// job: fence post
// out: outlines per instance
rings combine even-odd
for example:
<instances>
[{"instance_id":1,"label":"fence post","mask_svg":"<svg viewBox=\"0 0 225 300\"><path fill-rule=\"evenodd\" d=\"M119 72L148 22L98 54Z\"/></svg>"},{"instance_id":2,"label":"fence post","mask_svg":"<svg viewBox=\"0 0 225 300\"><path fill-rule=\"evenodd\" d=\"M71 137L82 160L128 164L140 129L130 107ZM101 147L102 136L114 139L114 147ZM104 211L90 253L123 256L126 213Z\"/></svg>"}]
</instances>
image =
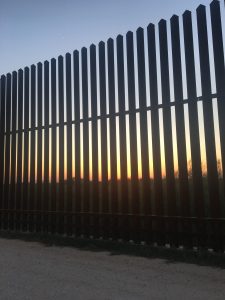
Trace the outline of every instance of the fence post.
<instances>
[{"instance_id":1,"label":"fence post","mask_svg":"<svg viewBox=\"0 0 225 300\"><path fill-rule=\"evenodd\" d=\"M48 224L50 219L49 216L49 156L49 105L49 62L45 60L44 65L44 129L44 180L44 201L43 205L44 213L44 217L43 224L45 233L46 232L48 232Z\"/></svg>"},{"instance_id":2,"label":"fence post","mask_svg":"<svg viewBox=\"0 0 225 300\"><path fill-rule=\"evenodd\" d=\"M28 207L28 197L29 193L28 186L29 175L28 173L29 153L29 76L30 72L28 67L27 66L24 70L24 130L23 151L23 165L24 169L23 174L23 225L22 227L24 231L27 231L28 211L27 213Z\"/></svg>"},{"instance_id":3,"label":"fence post","mask_svg":"<svg viewBox=\"0 0 225 300\"><path fill-rule=\"evenodd\" d=\"M96 46L92 44L90 47L90 73L91 79L90 77L91 91L91 105L92 127L92 204L94 216L92 219L93 221L93 234L96 238L99 233L99 215L98 217L99 209L99 202L100 198L99 195L99 178L98 155L98 132L97 109L97 79L96 56Z\"/></svg>"},{"instance_id":4,"label":"fence post","mask_svg":"<svg viewBox=\"0 0 225 300\"><path fill-rule=\"evenodd\" d=\"M149 175L150 175L149 164L148 134L147 115L147 101L146 82L145 59L145 52L144 33L144 29L140 27L136 30L137 44L137 50L138 82L139 99L140 115L140 127L141 149L141 154L142 176L142 181L141 179L143 192L142 199L142 208L143 214L147 216L151 214L151 193ZM151 240L151 229L152 225L148 216L145 220L141 220L142 222L141 230L142 234L142 239L147 240Z\"/></svg>"},{"instance_id":5,"label":"fence post","mask_svg":"<svg viewBox=\"0 0 225 300\"><path fill-rule=\"evenodd\" d=\"M125 103L125 88L124 65L124 49L123 36L118 34L117 39L117 73L118 79L117 77L118 83L118 103L120 116L119 119L119 135L120 157L120 192L119 211L123 214L128 214L128 189L127 166L127 142L126 144L127 139L126 126ZM118 237L122 237L124 238L128 235L126 234L127 226L126 219L123 215L123 219L119 218L118 223L119 221L118 232Z\"/></svg>"},{"instance_id":6,"label":"fence post","mask_svg":"<svg viewBox=\"0 0 225 300\"><path fill-rule=\"evenodd\" d=\"M196 208L196 212L198 217L203 217L204 215L203 189L202 182L201 157L200 152L199 124L198 121L197 99L196 84L195 68L194 51L193 38L192 23L192 19L191 12L187 11L183 14L184 37L185 49L186 70L188 99L189 117L190 135L191 147L192 167L192 171L194 190L194 195Z\"/></svg>"},{"instance_id":7,"label":"fence post","mask_svg":"<svg viewBox=\"0 0 225 300\"><path fill-rule=\"evenodd\" d=\"M87 236L89 236L89 218L88 214L90 206L89 199L90 194L89 191L90 186L89 185L89 175L90 177L89 171L90 173L89 164L89 120L88 122L89 113L88 109L89 107L88 100L89 102L88 95L88 77L87 52L87 48L82 48L81 52L82 66L82 93L83 115L83 195L82 199L83 209L84 214L83 221L83 233Z\"/></svg>"},{"instance_id":8,"label":"fence post","mask_svg":"<svg viewBox=\"0 0 225 300\"><path fill-rule=\"evenodd\" d=\"M163 113L163 122L164 136L165 158L166 176L167 198L167 211L169 216L172 217L177 215L176 200L175 181L174 170L173 151L172 130L171 113L171 109L169 105L170 101L170 93L169 70L168 52L167 29L167 25L165 20L161 20L159 23L159 33L160 55L161 68L162 102L163 106L164 104ZM170 219L169 226L171 233L171 238L174 239L174 243L177 244L177 238L174 234L177 228L176 227L177 224Z\"/></svg>"},{"instance_id":9,"label":"fence post","mask_svg":"<svg viewBox=\"0 0 225 300\"><path fill-rule=\"evenodd\" d=\"M206 156L207 168L207 173L209 189L210 212L210 216L215 218L220 216L220 205L219 192L218 179L217 166L216 153L215 142L214 125L213 118L212 97L210 69L208 41L207 24L205 6L200 5L197 10L198 35L199 45L200 61L201 75L201 79L203 102L204 123L205 131Z\"/></svg>"},{"instance_id":10,"label":"fence post","mask_svg":"<svg viewBox=\"0 0 225 300\"><path fill-rule=\"evenodd\" d=\"M180 35L179 20L178 16L174 15L170 20L171 26L172 53L173 65L174 86L175 106L176 125L177 143L178 162L179 182L179 187L180 197L179 197L181 208L181 215L184 217L190 217L190 197L188 180L187 161L186 144L185 129L184 114L183 91L182 79L181 56L181 50ZM188 220L187 223L183 219L182 224L182 240L186 245L190 246L191 240L187 238L191 231L191 227Z\"/></svg>"},{"instance_id":11,"label":"fence post","mask_svg":"<svg viewBox=\"0 0 225 300\"><path fill-rule=\"evenodd\" d=\"M66 101L67 129L67 201L67 205L66 210L67 214L66 218L67 224L67 231L66 231L68 235L72 235L72 218L71 214L72 210L72 189L73 185L72 178L72 97L71 76L71 54L67 52L66 57Z\"/></svg>"},{"instance_id":12,"label":"fence post","mask_svg":"<svg viewBox=\"0 0 225 300\"><path fill-rule=\"evenodd\" d=\"M153 229L156 233L153 237L160 245L164 245L164 219L163 221L164 210L162 180L161 160L160 149L160 139L159 116L159 111L157 107L158 103L158 93L157 72L156 51L155 28L154 24L149 24L147 28L148 48L149 69L150 91L150 97L152 110L151 113L152 141L153 159L154 185L154 190L155 210L157 218L155 223L153 223Z\"/></svg>"},{"instance_id":13,"label":"fence post","mask_svg":"<svg viewBox=\"0 0 225 300\"><path fill-rule=\"evenodd\" d=\"M37 204L36 209L37 207L36 222L36 231L39 232L42 230L42 208L43 210L42 201L43 200L42 193L42 158L43 160L42 151L42 77L43 79L42 70L42 63L39 62L37 66L37 107L38 111L37 118L38 118L37 123L38 127L37 148Z\"/></svg>"},{"instance_id":14,"label":"fence post","mask_svg":"<svg viewBox=\"0 0 225 300\"><path fill-rule=\"evenodd\" d=\"M35 148L36 142L35 143L36 137L36 128L35 130L36 124L36 66L32 64L31 69L31 123L30 144L30 189L29 208L30 212L29 227L29 231L33 231L35 227L34 221L35 219L34 214L36 210L36 196L37 198L36 192L35 171L36 152Z\"/></svg>"},{"instance_id":15,"label":"fence post","mask_svg":"<svg viewBox=\"0 0 225 300\"><path fill-rule=\"evenodd\" d=\"M225 113L225 69L224 54L224 50L221 19L220 6L220 1L214 0L210 5L211 18L212 34L213 42L214 58L215 72L216 84L217 96L218 110L219 122L220 136L221 152L223 172L223 183L224 193L223 202L225 195L225 175L224 177L225 171L225 121L224 117ZM224 246L224 224L222 227L220 222L218 223L214 231L217 233L217 238L219 243L220 244L216 246L221 250ZM223 216L223 218L225 214L224 207L223 205L223 212L219 211L217 216ZM217 212L212 211L215 215ZM218 203L218 206L222 204ZM216 206L214 209L216 210Z\"/></svg>"},{"instance_id":16,"label":"fence post","mask_svg":"<svg viewBox=\"0 0 225 300\"><path fill-rule=\"evenodd\" d=\"M131 196L131 212L133 215L132 219L129 220L129 238L139 239L139 220L137 216L140 210L140 201L138 193L138 163L137 158L138 160L137 153L137 131L136 108L135 85L134 57L134 47L133 34L130 30L126 35L127 55L127 74L128 92L129 114L129 118L130 140L130 148L131 170L130 188Z\"/></svg>"},{"instance_id":17,"label":"fence post","mask_svg":"<svg viewBox=\"0 0 225 300\"><path fill-rule=\"evenodd\" d=\"M4 194L4 198L3 207L5 211L4 213L4 217L3 221L4 225L3 227L6 231L8 228L8 221L9 215L8 211L9 207L10 187L10 167L9 169L10 163L10 144L11 116L11 74L8 73L6 77L6 126L5 147L5 181L4 186L5 184Z\"/></svg>"},{"instance_id":18,"label":"fence post","mask_svg":"<svg viewBox=\"0 0 225 300\"><path fill-rule=\"evenodd\" d=\"M81 209L81 159L80 146L81 142L80 127L80 87L79 68L80 70L79 63L79 53L77 50L73 52L73 60L74 66L73 64L74 78L74 98L75 120L75 210L76 214L75 225L76 234L79 236L81 233L81 219L80 215Z\"/></svg>"},{"instance_id":19,"label":"fence post","mask_svg":"<svg viewBox=\"0 0 225 300\"><path fill-rule=\"evenodd\" d=\"M212 31L213 45L214 56L215 74L216 82L217 98L218 108L219 124L220 132L221 154L222 160L223 174L224 194L225 192L225 175L224 177L225 171L225 117L224 119L225 113L225 75L224 54L224 50L221 19L220 6L220 1L215 0L210 4L211 20ZM223 217L225 213L223 210Z\"/></svg>"},{"instance_id":20,"label":"fence post","mask_svg":"<svg viewBox=\"0 0 225 300\"><path fill-rule=\"evenodd\" d=\"M65 153L64 148L64 71L63 73L64 65L64 61L63 56L59 56L58 59L58 95L59 117L59 142L58 140L59 146L59 191L58 206L59 210L58 227L58 232L60 233L64 233L65 227L65 217L64 212L65 214L64 192L64 183L65 185L64 176L64 157Z\"/></svg>"},{"instance_id":21,"label":"fence post","mask_svg":"<svg viewBox=\"0 0 225 300\"><path fill-rule=\"evenodd\" d=\"M22 143L23 115L23 71L21 68L18 72L18 130L17 151L17 175L16 196L16 212L17 210L16 217L16 230L20 230L21 228L21 218L22 216L20 212L22 209L22 167L23 169L22 162Z\"/></svg>"},{"instance_id":22,"label":"fence post","mask_svg":"<svg viewBox=\"0 0 225 300\"><path fill-rule=\"evenodd\" d=\"M100 41L99 46L99 79L100 87L99 85L100 91L100 103L101 125L101 142L102 176L102 211L103 215L102 219L103 221L101 224L102 228L101 229L103 236L107 236L109 228L108 227L109 223L108 222L108 216L105 215L108 213L109 206L108 199L108 164L107 141L107 130L106 107L106 75L105 52L105 43Z\"/></svg>"},{"instance_id":23,"label":"fence post","mask_svg":"<svg viewBox=\"0 0 225 300\"><path fill-rule=\"evenodd\" d=\"M57 170L57 159L56 155L57 143L57 133L56 120L57 112L56 108L57 104L56 97L56 59L52 58L54 59L51 59L51 108L52 122L51 149L52 160L51 165L51 209L52 213L51 222L51 232L55 234L56 228L56 219L57 221L56 212L58 208L57 205L57 175L58 177Z\"/></svg>"},{"instance_id":24,"label":"fence post","mask_svg":"<svg viewBox=\"0 0 225 300\"><path fill-rule=\"evenodd\" d=\"M203 218L205 214L204 209L203 187L202 178L201 160L200 147L199 127L198 116L197 99L196 82L195 69L194 50L193 37L192 22L192 16L190 11L186 11L183 15L183 21L185 52L186 70L187 84L188 102L189 116L190 138L191 149L192 165L192 174L193 180L194 200L195 212L199 220L198 219L197 230L199 234L198 244L203 245L205 241L204 234L204 226L199 218Z\"/></svg>"},{"instance_id":25,"label":"fence post","mask_svg":"<svg viewBox=\"0 0 225 300\"><path fill-rule=\"evenodd\" d=\"M3 207L4 197L3 199L4 185L4 151L5 131L5 95L6 83L6 79L4 75L2 75L0 81L1 86L1 90L0 97L1 95L0 102L0 228L2 228L2 221L4 216L4 212L2 211Z\"/></svg>"},{"instance_id":26,"label":"fence post","mask_svg":"<svg viewBox=\"0 0 225 300\"><path fill-rule=\"evenodd\" d=\"M13 231L15 223L14 225L15 216L14 212L15 206L15 199L16 195L15 191L16 181L16 136L17 116L17 72L14 71L12 74L12 125L11 146L11 185L10 183L11 191L9 207L10 211L9 225L9 229Z\"/></svg>"},{"instance_id":27,"label":"fence post","mask_svg":"<svg viewBox=\"0 0 225 300\"><path fill-rule=\"evenodd\" d=\"M110 224L111 228L110 229L110 235L113 236L115 229L117 232L117 225L116 214L118 211L118 207L117 174L117 167L116 136L116 128L115 105L115 80L114 57L114 41L110 38L107 42L108 64L108 81L109 111L110 117L109 121L110 131L109 129L110 141L110 156L111 178L109 183L110 193L111 211Z\"/></svg>"}]
</instances>

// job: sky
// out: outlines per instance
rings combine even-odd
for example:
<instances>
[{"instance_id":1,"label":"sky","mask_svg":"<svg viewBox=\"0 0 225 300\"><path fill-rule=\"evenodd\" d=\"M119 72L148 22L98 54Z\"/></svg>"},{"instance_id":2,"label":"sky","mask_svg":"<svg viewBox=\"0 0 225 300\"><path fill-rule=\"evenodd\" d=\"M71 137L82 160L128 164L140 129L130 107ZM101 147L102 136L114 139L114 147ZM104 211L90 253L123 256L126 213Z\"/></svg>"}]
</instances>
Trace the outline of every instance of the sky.
<instances>
[{"instance_id":1,"label":"sky","mask_svg":"<svg viewBox=\"0 0 225 300\"><path fill-rule=\"evenodd\" d=\"M104 0L0 0L0 74L5 74L36 63L77 49L78 50L84 46L89 47L92 43L96 44L102 40L105 41L110 37L115 38L119 33L124 34L129 30L135 30L140 26L145 27L150 23L156 23L162 18L169 20L174 13L181 16L185 9L194 11L200 3L207 5L212 1L208 0L138 0Z\"/></svg>"}]
</instances>

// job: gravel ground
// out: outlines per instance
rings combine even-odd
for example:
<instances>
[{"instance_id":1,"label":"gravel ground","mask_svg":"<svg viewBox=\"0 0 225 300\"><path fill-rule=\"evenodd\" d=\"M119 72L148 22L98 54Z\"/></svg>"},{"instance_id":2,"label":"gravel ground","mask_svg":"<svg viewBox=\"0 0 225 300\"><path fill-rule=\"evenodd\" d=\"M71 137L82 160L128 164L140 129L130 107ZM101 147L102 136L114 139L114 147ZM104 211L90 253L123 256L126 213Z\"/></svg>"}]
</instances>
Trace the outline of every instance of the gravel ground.
<instances>
[{"instance_id":1,"label":"gravel ground","mask_svg":"<svg viewBox=\"0 0 225 300\"><path fill-rule=\"evenodd\" d=\"M13 299L19 299L23 300L30 299L34 300L39 299L43 300L48 299L60 300L75 299L130 299L205 299L215 300L218 299L225 300L225 269L221 267L200 266L195 264L181 262L169 261L165 258L151 258L134 256L127 254L112 253L106 250L80 249L75 247L55 246L48 246L43 243L35 241L26 241L15 239L0 238L0 300Z\"/></svg>"}]
</instances>

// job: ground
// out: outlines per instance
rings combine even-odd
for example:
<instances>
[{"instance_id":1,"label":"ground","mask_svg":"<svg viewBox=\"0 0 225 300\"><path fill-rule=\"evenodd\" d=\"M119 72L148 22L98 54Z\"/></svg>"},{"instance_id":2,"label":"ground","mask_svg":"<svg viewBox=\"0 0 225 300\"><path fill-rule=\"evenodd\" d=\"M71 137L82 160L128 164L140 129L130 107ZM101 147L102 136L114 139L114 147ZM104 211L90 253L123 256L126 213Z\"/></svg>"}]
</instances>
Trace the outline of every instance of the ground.
<instances>
[{"instance_id":1,"label":"ground","mask_svg":"<svg viewBox=\"0 0 225 300\"><path fill-rule=\"evenodd\" d=\"M225 300L225 270L224 265L203 265L189 261L169 259L164 255L135 255L128 251L110 251L107 247L99 248L96 245L92 247L79 247L60 244L54 245L41 241L15 238L0 237L0 300L52 299L56 300L83 299L130 299L196 299Z\"/></svg>"}]
</instances>

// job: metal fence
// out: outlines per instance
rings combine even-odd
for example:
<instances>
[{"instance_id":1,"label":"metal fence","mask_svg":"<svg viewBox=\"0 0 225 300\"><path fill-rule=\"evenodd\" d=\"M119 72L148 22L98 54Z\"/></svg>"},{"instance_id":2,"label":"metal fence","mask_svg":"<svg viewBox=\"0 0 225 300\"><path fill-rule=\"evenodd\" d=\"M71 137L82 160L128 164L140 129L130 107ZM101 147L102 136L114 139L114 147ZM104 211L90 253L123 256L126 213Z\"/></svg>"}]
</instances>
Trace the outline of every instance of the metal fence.
<instances>
[{"instance_id":1,"label":"metal fence","mask_svg":"<svg viewBox=\"0 0 225 300\"><path fill-rule=\"evenodd\" d=\"M150 23L146 30L139 28L134 35L130 30L125 37L118 35L115 41L111 39L81 50L47 61L1 77L0 110L0 225L2 230L15 230L57 233L139 241L150 243L206 247L221 250L225 243L225 207L223 170L225 170L225 75L222 21L219 1L213 1L209 7L210 21L205 6L199 6L196 12L197 19L193 19L191 11L185 11L181 19L174 15L169 22L161 20L157 27ZM199 68L200 80L196 79L196 68ZM197 22L195 35L193 28L193 21ZM202 151L202 139L205 147ZM196 92L201 89L201 96Z\"/></svg>"}]
</instances>

